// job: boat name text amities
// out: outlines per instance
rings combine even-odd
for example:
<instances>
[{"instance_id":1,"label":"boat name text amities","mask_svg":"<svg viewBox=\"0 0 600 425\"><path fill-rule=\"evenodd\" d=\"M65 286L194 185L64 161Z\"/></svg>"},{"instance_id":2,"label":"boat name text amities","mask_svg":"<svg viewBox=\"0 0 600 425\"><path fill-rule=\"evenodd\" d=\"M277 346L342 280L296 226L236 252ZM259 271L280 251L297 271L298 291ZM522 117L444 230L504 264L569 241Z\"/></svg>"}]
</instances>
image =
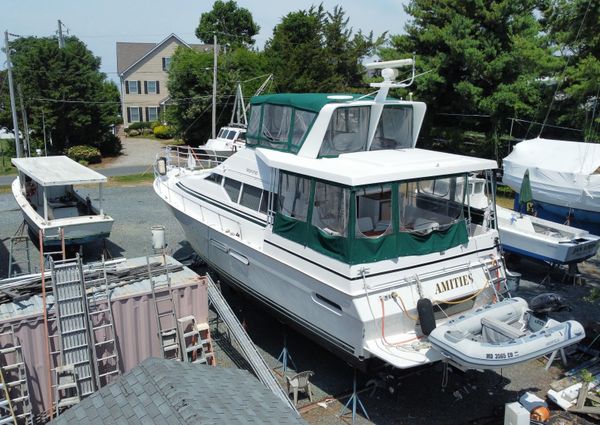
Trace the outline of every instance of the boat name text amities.
<instances>
[{"instance_id":1,"label":"boat name text amities","mask_svg":"<svg viewBox=\"0 0 600 425\"><path fill-rule=\"evenodd\" d=\"M445 292L462 287L467 286L471 284L473 280L472 276L467 274L460 276L451 278L437 283L435 293L436 295Z\"/></svg>"}]
</instances>

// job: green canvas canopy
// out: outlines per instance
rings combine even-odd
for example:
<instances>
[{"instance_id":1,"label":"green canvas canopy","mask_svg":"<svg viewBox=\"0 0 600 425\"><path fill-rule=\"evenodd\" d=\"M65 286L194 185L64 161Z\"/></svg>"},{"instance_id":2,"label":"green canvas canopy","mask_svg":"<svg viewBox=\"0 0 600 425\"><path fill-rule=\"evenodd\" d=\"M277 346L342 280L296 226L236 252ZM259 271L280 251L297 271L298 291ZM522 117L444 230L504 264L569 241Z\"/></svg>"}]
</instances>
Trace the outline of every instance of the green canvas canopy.
<instances>
[{"instance_id":1,"label":"green canvas canopy","mask_svg":"<svg viewBox=\"0 0 600 425\"><path fill-rule=\"evenodd\" d=\"M281 94L271 94L253 97L250 102L251 105L256 105L269 104L283 106L288 106L299 109L310 111L317 113L327 104L332 103L341 103L350 101L354 101L360 98L367 100L373 100L373 97L359 94L306 93L283 93Z\"/></svg>"}]
</instances>

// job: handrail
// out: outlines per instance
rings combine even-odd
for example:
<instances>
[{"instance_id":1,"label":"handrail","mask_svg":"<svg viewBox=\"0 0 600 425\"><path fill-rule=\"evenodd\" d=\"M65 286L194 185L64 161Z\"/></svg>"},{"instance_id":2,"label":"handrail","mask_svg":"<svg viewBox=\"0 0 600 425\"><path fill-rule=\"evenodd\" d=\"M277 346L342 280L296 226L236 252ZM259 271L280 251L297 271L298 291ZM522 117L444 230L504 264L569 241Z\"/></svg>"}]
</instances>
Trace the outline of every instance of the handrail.
<instances>
[{"instance_id":1,"label":"handrail","mask_svg":"<svg viewBox=\"0 0 600 425\"><path fill-rule=\"evenodd\" d=\"M190 170L207 169L213 168L219 165L229 157L229 155L224 155L219 151L207 149L200 147L196 147L176 145L167 145L161 152L157 154L158 158L166 158L167 169L181 168ZM155 166L155 173L157 171Z\"/></svg>"}]
</instances>

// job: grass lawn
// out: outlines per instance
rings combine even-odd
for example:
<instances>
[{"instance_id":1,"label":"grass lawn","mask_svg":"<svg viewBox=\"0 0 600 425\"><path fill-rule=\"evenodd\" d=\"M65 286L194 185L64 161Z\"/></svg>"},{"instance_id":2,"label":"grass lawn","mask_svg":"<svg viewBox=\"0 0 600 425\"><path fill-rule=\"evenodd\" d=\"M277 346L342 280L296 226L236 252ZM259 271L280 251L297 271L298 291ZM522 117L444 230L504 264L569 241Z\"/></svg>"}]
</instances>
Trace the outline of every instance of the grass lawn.
<instances>
[{"instance_id":1,"label":"grass lawn","mask_svg":"<svg viewBox=\"0 0 600 425\"><path fill-rule=\"evenodd\" d=\"M152 183L154 179L153 173L145 173L143 174L138 174L123 176L116 176L108 178L108 186L125 186L138 185Z\"/></svg>"}]
</instances>

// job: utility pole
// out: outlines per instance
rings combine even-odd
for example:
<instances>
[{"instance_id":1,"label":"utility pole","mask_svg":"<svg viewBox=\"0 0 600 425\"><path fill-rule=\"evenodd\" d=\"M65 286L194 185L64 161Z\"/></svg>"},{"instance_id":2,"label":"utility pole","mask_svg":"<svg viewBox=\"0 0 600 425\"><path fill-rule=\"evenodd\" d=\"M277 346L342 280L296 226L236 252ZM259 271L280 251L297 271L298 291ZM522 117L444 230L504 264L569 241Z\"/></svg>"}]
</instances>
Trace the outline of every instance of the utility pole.
<instances>
[{"instance_id":1,"label":"utility pole","mask_svg":"<svg viewBox=\"0 0 600 425\"><path fill-rule=\"evenodd\" d=\"M20 105L22 115L22 119L24 128L24 139L23 137L24 142L23 146L24 150L24 154L29 157L31 156L30 143L28 124L26 112L23 101L23 97L20 83L17 87L18 95L19 95Z\"/></svg>"},{"instance_id":2,"label":"utility pole","mask_svg":"<svg viewBox=\"0 0 600 425\"><path fill-rule=\"evenodd\" d=\"M212 139L216 138L216 107L217 85L217 58L218 54L217 39L216 33L214 33L213 36L214 49L213 72L213 86L212 109Z\"/></svg>"},{"instance_id":3,"label":"utility pole","mask_svg":"<svg viewBox=\"0 0 600 425\"><path fill-rule=\"evenodd\" d=\"M5 48L7 60L7 68L9 88L11 109L12 113L13 127L15 141L16 153L16 157L19 158L21 157L21 147L19 137L18 119L15 101L15 95L13 86L12 67L10 56L9 35L8 31L5 31Z\"/></svg>"},{"instance_id":4,"label":"utility pole","mask_svg":"<svg viewBox=\"0 0 600 425\"><path fill-rule=\"evenodd\" d=\"M64 48L64 40L62 30L62 24L61 20L58 20L58 38L59 48Z\"/></svg>"}]
</instances>

